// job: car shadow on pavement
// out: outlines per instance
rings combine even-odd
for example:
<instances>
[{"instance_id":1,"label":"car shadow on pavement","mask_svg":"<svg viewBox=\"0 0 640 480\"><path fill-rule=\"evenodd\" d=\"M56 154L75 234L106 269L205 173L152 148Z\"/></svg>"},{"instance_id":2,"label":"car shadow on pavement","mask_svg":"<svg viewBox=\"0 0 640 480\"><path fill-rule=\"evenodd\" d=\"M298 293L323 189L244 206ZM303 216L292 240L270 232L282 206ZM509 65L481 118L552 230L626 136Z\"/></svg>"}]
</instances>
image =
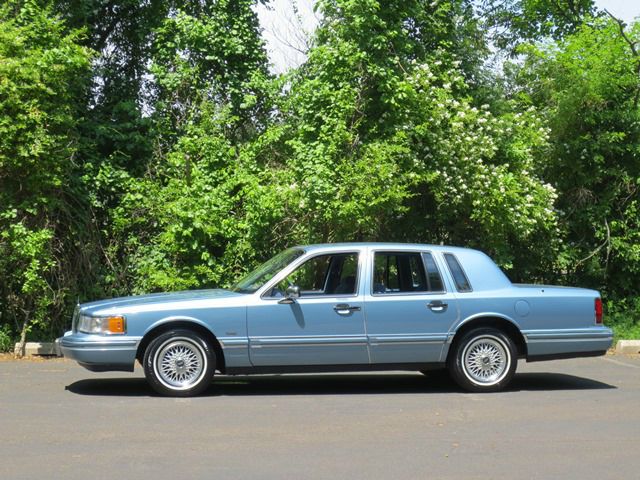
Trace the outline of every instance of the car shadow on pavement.
<instances>
[{"instance_id":1,"label":"car shadow on pavement","mask_svg":"<svg viewBox=\"0 0 640 480\"><path fill-rule=\"evenodd\" d=\"M313 395L403 394L463 393L462 391L446 374L435 372L425 376L418 374L324 374L302 375L298 374L241 376L216 376L214 383L201 396ZM524 373L516 375L506 391L551 391L574 390L613 389L617 387L596 380L559 373ZM157 396L143 378L95 378L76 381L64 388L68 391L79 395L132 397L141 396Z\"/></svg>"},{"instance_id":2,"label":"car shadow on pavement","mask_svg":"<svg viewBox=\"0 0 640 480\"><path fill-rule=\"evenodd\" d=\"M126 397L153 396L154 392L146 382L144 378L93 378L91 379L79 380L65 387L65 390L75 394L95 396L119 396Z\"/></svg>"},{"instance_id":3,"label":"car shadow on pavement","mask_svg":"<svg viewBox=\"0 0 640 480\"><path fill-rule=\"evenodd\" d=\"M605 389L614 389L618 388L612 385L591 379L567 374L546 372L524 373L516 374L506 391L543 391L566 390L582 390Z\"/></svg>"}]
</instances>

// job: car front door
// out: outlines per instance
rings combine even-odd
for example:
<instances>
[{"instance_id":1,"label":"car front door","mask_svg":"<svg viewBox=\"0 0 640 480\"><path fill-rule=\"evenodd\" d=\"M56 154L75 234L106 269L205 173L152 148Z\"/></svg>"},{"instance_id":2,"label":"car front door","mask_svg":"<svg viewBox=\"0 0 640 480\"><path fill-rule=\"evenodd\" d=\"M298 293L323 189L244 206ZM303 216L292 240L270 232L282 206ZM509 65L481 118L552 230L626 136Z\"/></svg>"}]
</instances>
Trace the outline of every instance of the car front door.
<instances>
[{"instance_id":1,"label":"car front door","mask_svg":"<svg viewBox=\"0 0 640 480\"><path fill-rule=\"evenodd\" d=\"M458 314L455 296L446 290L446 286L432 253L427 251L373 251L370 260L371 283L366 295L366 325L370 347L371 362L375 364L404 363L423 363L438 362L451 325L456 321Z\"/></svg>"},{"instance_id":2,"label":"car front door","mask_svg":"<svg viewBox=\"0 0 640 480\"><path fill-rule=\"evenodd\" d=\"M290 274L264 293L257 304L249 306L247 314L250 360L254 366L328 365L369 364L367 337L365 331L360 277L359 252L347 251L312 255ZM297 287L300 297L288 298L286 292L289 287Z\"/></svg>"}]
</instances>

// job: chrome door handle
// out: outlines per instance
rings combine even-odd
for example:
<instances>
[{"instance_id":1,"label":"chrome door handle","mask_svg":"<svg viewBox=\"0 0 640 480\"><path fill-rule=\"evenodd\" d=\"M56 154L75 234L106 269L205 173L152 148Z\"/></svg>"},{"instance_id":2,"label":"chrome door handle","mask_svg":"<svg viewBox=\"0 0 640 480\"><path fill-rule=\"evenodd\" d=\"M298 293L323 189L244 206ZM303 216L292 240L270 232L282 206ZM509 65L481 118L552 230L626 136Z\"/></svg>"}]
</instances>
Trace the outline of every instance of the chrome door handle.
<instances>
[{"instance_id":1,"label":"chrome door handle","mask_svg":"<svg viewBox=\"0 0 640 480\"><path fill-rule=\"evenodd\" d=\"M362 307L358 306L351 306L347 304L338 304L334 306L334 310L339 314L342 315L348 315L353 312L356 311L360 311Z\"/></svg>"},{"instance_id":2,"label":"chrome door handle","mask_svg":"<svg viewBox=\"0 0 640 480\"><path fill-rule=\"evenodd\" d=\"M426 305L428 308L435 312L442 312L446 310L448 306L448 304L438 300L434 301L432 301Z\"/></svg>"}]
</instances>

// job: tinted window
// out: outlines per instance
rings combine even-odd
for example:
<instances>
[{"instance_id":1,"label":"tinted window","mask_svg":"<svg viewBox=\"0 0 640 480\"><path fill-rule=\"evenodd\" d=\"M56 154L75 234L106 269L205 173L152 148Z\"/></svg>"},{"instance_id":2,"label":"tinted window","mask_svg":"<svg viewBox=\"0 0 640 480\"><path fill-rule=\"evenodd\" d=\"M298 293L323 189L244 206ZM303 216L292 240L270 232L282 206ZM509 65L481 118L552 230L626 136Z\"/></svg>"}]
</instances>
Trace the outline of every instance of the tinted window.
<instances>
[{"instance_id":1,"label":"tinted window","mask_svg":"<svg viewBox=\"0 0 640 480\"><path fill-rule=\"evenodd\" d=\"M464 271L461 266L456 257L452 254L446 253L444 256L448 266L453 278L456 288L460 292L467 292L472 290L472 289Z\"/></svg>"},{"instance_id":2,"label":"tinted window","mask_svg":"<svg viewBox=\"0 0 640 480\"><path fill-rule=\"evenodd\" d=\"M431 253L424 253L423 258L426 266L429 291L439 292L444 290L442 279L438 269Z\"/></svg>"},{"instance_id":3,"label":"tinted window","mask_svg":"<svg viewBox=\"0 0 640 480\"><path fill-rule=\"evenodd\" d=\"M356 293L358 266L358 255L354 253L344 253L346 254L323 255L317 256L308 260L272 289L269 296L282 297L288 286L293 285L300 287L301 296L334 295L352 295Z\"/></svg>"},{"instance_id":4,"label":"tinted window","mask_svg":"<svg viewBox=\"0 0 640 480\"><path fill-rule=\"evenodd\" d=\"M374 259L373 293L379 293L422 292L429 291L429 285L420 253L382 252L376 252Z\"/></svg>"}]
</instances>

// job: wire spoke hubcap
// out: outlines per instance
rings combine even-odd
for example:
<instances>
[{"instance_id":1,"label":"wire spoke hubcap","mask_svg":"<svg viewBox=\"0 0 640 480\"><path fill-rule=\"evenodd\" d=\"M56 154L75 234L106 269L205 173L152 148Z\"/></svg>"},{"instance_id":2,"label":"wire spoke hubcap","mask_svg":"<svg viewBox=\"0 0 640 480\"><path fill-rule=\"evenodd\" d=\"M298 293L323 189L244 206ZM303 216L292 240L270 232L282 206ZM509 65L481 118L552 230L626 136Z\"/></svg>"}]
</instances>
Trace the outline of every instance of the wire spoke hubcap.
<instances>
[{"instance_id":1,"label":"wire spoke hubcap","mask_svg":"<svg viewBox=\"0 0 640 480\"><path fill-rule=\"evenodd\" d=\"M206 369L206 358L201 347L188 338L174 338L167 341L158 349L154 359L154 368L160 381L169 388L181 390L187 389L198 383L202 377Z\"/></svg>"},{"instance_id":2,"label":"wire spoke hubcap","mask_svg":"<svg viewBox=\"0 0 640 480\"><path fill-rule=\"evenodd\" d=\"M486 386L496 384L505 377L508 372L511 363L510 354L505 344L499 338L492 336L483 336L475 339L467 345L462 354L463 368L464 372L468 379L475 383Z\"/></svg>"}]
</instances>

